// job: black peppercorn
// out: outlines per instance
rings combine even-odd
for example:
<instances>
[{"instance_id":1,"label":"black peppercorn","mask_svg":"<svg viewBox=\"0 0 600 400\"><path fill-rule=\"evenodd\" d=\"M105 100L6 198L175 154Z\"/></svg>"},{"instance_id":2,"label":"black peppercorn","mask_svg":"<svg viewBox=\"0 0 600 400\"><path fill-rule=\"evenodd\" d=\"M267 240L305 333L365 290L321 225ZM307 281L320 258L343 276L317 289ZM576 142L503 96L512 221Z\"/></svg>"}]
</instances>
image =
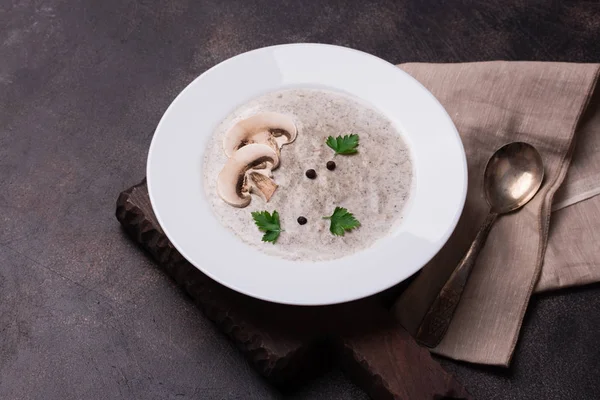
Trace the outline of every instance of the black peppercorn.
<instances>
[{"instance_id":1,"label":"black peppercorn","mask_svg":"<svg viewBox=\"0 0 600 400\"><path fill-rule=\"evenodd\" d=\"M328 161L326 165L327 169L331 171L335 170L336 166L335 162L331 161Z\"/></svg>"},{"instance_id":2,"label":"black peppercorn","mask_svg":"<svg viewBox=\"0 0 600 400\"><path fill-rule=\"evenodd\" d=\"M308 177L310 179L315 179L317 176L316 171L314 169L310 169L306 171L306 177Z\"/></svg>"},{"instance_id":3,"label":"black peppercorn","mask_svg":"<svg viewBox=\"0 0 600 400\"><path fill-rule=\"evenodd\" d=\"M303 225L307 223L307 219L305 217L301 216L300 215L297 220L300 225Z\"/></svg>"}]
</instances>

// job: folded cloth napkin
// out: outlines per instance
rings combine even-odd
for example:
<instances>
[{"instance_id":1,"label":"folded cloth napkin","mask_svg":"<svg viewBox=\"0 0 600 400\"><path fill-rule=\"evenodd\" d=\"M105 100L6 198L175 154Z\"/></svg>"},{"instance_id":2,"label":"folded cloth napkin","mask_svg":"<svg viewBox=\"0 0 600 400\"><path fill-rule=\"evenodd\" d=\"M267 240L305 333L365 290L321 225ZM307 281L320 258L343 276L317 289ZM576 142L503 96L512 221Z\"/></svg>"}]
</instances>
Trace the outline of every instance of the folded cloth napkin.
<instances>
[{"instance_id":1,"label":"folded cloth napkin","mask_svg":"<svg viewBox=\"0 0 600 400\"><path fill-rule=\"evenodd\" d=\"M600 281L600 195L600 148L600 88L594 95L599 69L599 65L583 64L528 62L483 62L459 64L405 64L400 67L428 88L445 107L460 133L467 154L469 187L463 213L455 231L445 246L424 268L394 305L394 313L404 327L414 334L429 306L473 240L489 209L483 193L482 181L485 164L496 149L509 142L524 141L534 145L542 155L545 167L545 180L538 194L521 210L499 218L490 233L485 246L481 252L445 337L432 352L455 359L478 363L505 366L509 365L532 291L541 291Z\"/></svg>"}]
</instances>

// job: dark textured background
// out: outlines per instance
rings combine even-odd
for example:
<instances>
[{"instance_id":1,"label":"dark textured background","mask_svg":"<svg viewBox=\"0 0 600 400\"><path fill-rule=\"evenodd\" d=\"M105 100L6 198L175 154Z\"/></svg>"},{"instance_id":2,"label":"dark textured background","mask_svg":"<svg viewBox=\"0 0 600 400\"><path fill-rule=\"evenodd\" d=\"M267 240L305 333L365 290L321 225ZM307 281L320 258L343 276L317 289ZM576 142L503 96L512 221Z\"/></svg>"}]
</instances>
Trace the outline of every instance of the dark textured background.
<instances>
[{"instance_id":1,"label":"dark textured background","mask_svg":"<svg viewBox=\"0 0 600 400\"><path fill-rule=\"evenodd\" d=\"M154 128L166 107L184 86L209 67L235 54L262 46L290 42L325 42L358 48L394 62L451 62L502 59L600 62L600 8L597 1L558 2L536 1L370 1L184 0L159 1L123 0L2 0L0 10L0 399L273 399L282 396L258 377L234 348L189 301L121 231L113 213L117 193L144 177L146 154ZM511 370L484 368L442 361L480 399L597 399L600 392L600 285L536 297L530 307ZM335 370L292 395L291 399L363 399L367 396Z\"/></svg>"}]
</instances>

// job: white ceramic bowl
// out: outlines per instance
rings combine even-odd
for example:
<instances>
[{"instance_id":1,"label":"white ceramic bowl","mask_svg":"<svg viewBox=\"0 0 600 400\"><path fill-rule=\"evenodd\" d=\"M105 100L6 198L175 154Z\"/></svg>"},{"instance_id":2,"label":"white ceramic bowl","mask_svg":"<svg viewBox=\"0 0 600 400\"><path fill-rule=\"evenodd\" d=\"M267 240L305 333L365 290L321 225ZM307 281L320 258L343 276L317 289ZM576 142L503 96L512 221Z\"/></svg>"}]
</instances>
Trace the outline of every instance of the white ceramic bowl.
<instances>
[{"instance_id":1,"label":"white ceramic bowl","mask_svg":"<svg viewBox=\"0 0 600 400\"><path fill-rule=\"evenodd\" d=\"M441 248L455 228L465 201L467 185L467 168L464 150L456 128L440 103L417 81L395 66L374 56L344 47L316 44L291 44L264 48L248 52L226 60L202 74L181 92L166 111L158 126L150 147L147 168L147 179L151 202L159 223L174 246L186 259L208 276L224 285L247 295L274 302L298 305L323 305L355 300L381 291L406 279L423 267ZM245 244L222 225L213 214L203 187L203 154L207 143L217 125L238 106L262 94L290 87L318 87L345 92L367 101L396 124L411 150L416 183L405 211L403 223L394 231L370 248L347 257L331 261L317 262L289 261L267 255Z\"/></svg>"}]
</instances>

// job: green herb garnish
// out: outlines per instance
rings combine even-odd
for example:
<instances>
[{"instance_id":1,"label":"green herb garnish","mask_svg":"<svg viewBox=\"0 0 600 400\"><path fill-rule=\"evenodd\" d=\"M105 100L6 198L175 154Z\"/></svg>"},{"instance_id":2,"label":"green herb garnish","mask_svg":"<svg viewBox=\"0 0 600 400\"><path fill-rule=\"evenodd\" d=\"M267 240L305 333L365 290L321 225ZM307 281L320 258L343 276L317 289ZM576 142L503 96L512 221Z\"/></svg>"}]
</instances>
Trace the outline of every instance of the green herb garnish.
<instances>
[{"instance_id":1,"label":"green herb garnish","mask_svg":"<svg viewBox=\"0 0 600 400\"><path fill-rule=\"evenodd\" d=\"M356 228L361 225L359 221L355 218L353 214L349 212L346 208L336 207L333 214L328 217L323 217L324 219L328 219L331 221L330 228L331 233L337 236L344 236L345 232Z\"/></svg>"},{"instance_id":2,"label":"green herb garnish","mask_svg":"<svg viewBox=\"0 0 600 400\"><path fill-rule=\"evenodd\" d=\"M257 212L252 212L251 214L257 226L261 232L265 232L262 238L262 241L267 242L271 242L274 244L277 240L282 230L280 226L280 222L279 215L277 211L273 211L272 216L268 211Z\"/></svg>"},{"instance_id":3,"label":"green herb garnish","mask_svg":"<svg viewBox=\"0 0 600 400\"><path fill-rule=\"evenodd\" d=\"M340 136L336 138L329 136L326 143L330 148L334 150L336 154L347 155L354 154L358 152L357 148L359 144L359 135L355 134L350 134L352 135Z\"/></svg>"}]
</instances>

